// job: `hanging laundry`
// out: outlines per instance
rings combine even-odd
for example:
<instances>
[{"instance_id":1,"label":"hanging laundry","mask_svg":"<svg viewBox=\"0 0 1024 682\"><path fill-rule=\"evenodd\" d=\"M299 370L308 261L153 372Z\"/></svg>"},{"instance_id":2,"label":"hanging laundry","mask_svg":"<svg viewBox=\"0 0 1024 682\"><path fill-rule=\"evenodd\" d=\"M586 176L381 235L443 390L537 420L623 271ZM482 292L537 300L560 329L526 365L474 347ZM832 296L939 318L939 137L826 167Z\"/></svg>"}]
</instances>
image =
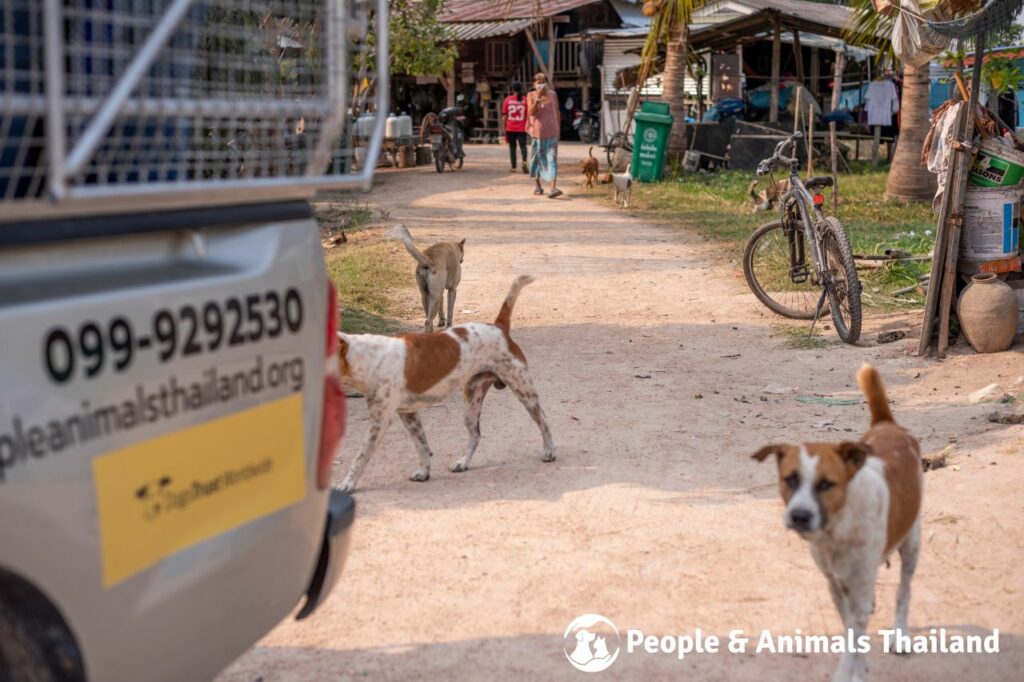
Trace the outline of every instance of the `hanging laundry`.
<instances>
[{"instance_id":1,"label":"hanging laundry","mask_svg":"<svg viewBox=\"0 0 1024 682\"><path fill-rule=\"evenodd\" d=\"M899 111L900 106L898 93L895 84L889 79L873 81L869 84L865 98L868 119L866 123L870 126L880 125L885 127L893 124L893 114Z\"/></svg>"}]
</instances>

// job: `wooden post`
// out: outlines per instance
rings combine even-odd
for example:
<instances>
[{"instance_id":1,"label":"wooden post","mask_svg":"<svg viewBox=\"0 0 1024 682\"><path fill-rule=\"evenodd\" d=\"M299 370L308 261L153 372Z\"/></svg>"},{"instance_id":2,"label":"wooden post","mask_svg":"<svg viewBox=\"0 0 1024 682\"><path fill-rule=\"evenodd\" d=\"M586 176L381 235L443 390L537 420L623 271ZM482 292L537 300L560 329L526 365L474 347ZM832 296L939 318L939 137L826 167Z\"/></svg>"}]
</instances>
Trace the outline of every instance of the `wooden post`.
<instances>
[{"instance_id":1,"label":"wooden post","mask_svg":"<svg viewBox=\"0 0 1024 682\"><path fill-rule=\"evenodd\" d=\"M781 27L777 17L772 17L773 29L772 55L771 72L771 85L769 123L777 123L779 115L779 82L781 55Z\"/></svg>"},{"instance_id":2,"label":"wooden post","mask_svg":"<svg viewBox=\"0 0 1024 682\"><path fill-rule=\"evenodd\" d=\"M552 87L554 87L552 75L547 69L547 66L540 52L532 33L531 29L528 26L524 31L524 33L530 46L534 56L538 64L539 69L545 72ZM528 75L532 78L532 73Z\"/></svg>"},{"instance_id":3,"label":"wooden post","mask_svg":"<svg viewBox=\"0 0 1024 682\"><path fill-rule=\"evenodd\" d=\"M454 62L453 62L446 84L447 106L451 107L455 105L456 85L456 72Z\"/></svg>"},{"instance_id":4,"label":"wooden post","mask_svg":"<svg viewBox=\"0 0 1024 682\"><path fill-rule=\"evenodd\" d=\"M745 75L743 55L743 44L738 42L736 48L738 66L737 79L738 79L737 86L738 90L741 94L745 92Z\"/></svg>"},{"instance_id":5,"label":"wooden post","mask_svg":"<svg viewBox=\"0 0 1024 682\"><path fill-rule=\"evenodd\" d=\"M798 29L791 29L793 40L792 47L795 60L797 78L801 85L805 85L805 75L802 48L800 41L800 35Z\"/></svg>"},{"instance_id":6,"label":"wooden post","mask_svg":"<svg viewBox=\"0 0 1024 682\"><path fill-rule=\"evenodd\" d=\"M878 165L879 163L880 140L881 132L881 126L875 125L873 128L873 138L871 156L872 165Z\"/></svg>"},{"instance_id":7,"label":"wooden post","mask_svg":"<svg viewBox=\"0 0 1024 682\"><path fill-rule=\"evenodd\" d=\"M819 48L815 47L810 47L810 90L816 97L820 95L820 61Z\"/></svg>"},{"instance_id":8,"label":"wooden post","mask_svg":"<svg viewBox=\"0 0 1024 682\"><path fill-rule=\"evenodd\" d=\"M793 131L794 135L800 128L800 121L802 112L801 105L801 98L802 90L797 88L796 94L794 112ZM795 147L793 151L795 157L797 153Z\"/></svg>"},{"instance_id":9,"label":"wooden post","mask_svg":"<svg viewBox=\"0 0 1024 682\"><path fill-rule=\"evenodd\" d=\"M813 103L808 103L808 119L807 150L807 155L808 177L813 176L813 160L814 122L813 116L814 114Z\"/></svg>"},{"instance_id":10,"label":"wooden post","mask_svg":"<svg viewBox=\"0 0 1024 682\"><path fill-rule=\"evenodd\" d=\"M829 124L831 167L833 182L832 198L833 202L833 210L838 210L838 199L839 193L837 172L838 168L838 155L836 122L832 120ZM831 99L831 112L836 111L839 107L845 63L845 54L838 49L835 53L835 60L833 72L833 89Z\"/></svg>"},{"instance_id":11,"label":"wooden post","mask_svg":"<svg viewBox=\"0 0 1024 682\"><path fill-rule=\"evenodd\" d=\"M556 88L554 77L554 68L556 56L556 43L554 23L552 17L548 17L548 48L549 52L548 56L547 73L549 82L551 88Z\"/></svg>"},{"instance_id":12,"label":"wooden post","mask_svg":"<svg viewBox=\"0 0 1024 682\"><path fill-rule=\"evenodd\" d=\"M931 270L917 355L924 355L931 345L931 339L937 317L939 322L939 336L936 346L937 355L943 356L948 345L948 327L956 277L960 230L962 226L962 203L967 185L968 172L972 158L970 147L974 130L974 113L978 100L982 59L977 59L973 71L974 78L968 103L959 110L955 128L954 141L946 170L946 181L937 220ZM985 55L985 33L981 32L975 37L976 55ZM952 277L947 277L947 273L954 273Z\"/></svg>"}]
</instances>

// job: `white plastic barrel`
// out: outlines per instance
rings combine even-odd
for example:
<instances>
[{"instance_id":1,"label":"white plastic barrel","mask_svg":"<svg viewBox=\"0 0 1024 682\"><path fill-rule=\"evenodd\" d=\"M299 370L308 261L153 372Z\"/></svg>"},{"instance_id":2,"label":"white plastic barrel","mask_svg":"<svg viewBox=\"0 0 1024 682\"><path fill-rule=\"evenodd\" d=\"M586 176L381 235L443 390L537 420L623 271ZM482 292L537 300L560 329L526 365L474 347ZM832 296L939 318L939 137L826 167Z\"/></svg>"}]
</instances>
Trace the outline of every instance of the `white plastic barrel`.
<instances>
[{"instance_id":1,"label":"white plastic barrel","mask_svg":"<svg viewBox=\"0 0 1024 682\"><path fill-rule=\"evenodd\" d=\"M400 137L407 138L412 137L413 133L413 124L411 116L404 112L402 112L397 118L399 135Z\"/></svg>"},{"instance_id":2,"label":"white plastic barrel","mask_svg":"<svg viewBox=\"0 0 1024 682\"><path fill-rule=\"evenodd\" d=\"M964 202L964 224L960 244L960 257L973 260L994 260L1013 257L1018 254L1020 247L1019 232L1020 202L1024 187L998 188L982 188L969 185Z\"/></svg>"},{"instance_id":3,"label":"white plastic barrel","mask_svg":"<svg viewBox=\"0 0 1024 682\"><path fill-rule=\"evenodd\" d=\"M385 125L385 139L394 139L400 137L398 118L395 114L390 114L386 120Z\"/></svg>"},{"instance_id":4,"label":"white plastic barrel","mask_svg":"<svg viewBox=\"0 0 1024 682\"><path fill-rule=\"evenodd\" d=\"M360 116L357 120L355 128L356 137L363 138L367 138L371 136L374 128L375 116L371 114L367 113Z\"/></svg>"}]
</instances>

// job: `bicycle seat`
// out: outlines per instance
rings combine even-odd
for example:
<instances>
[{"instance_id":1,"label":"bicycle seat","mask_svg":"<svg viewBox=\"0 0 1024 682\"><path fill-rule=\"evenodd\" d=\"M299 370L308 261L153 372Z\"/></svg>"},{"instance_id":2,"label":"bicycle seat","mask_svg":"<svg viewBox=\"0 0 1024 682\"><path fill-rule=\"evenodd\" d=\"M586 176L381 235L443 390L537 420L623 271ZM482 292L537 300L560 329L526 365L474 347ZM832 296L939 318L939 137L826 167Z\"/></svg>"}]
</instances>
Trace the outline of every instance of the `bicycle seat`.
<instances>
[{"instance_id":1,"label":"bicycle seat","mask_svg":"<svg viewBox=\"0 0 1024 682\"><path fill-rule=\"evenodd\" d=\"M831 176L815 176L805 181L805 187L809 190L830 187L833 185L833 180Z\"/></svg>"}]
</instances>

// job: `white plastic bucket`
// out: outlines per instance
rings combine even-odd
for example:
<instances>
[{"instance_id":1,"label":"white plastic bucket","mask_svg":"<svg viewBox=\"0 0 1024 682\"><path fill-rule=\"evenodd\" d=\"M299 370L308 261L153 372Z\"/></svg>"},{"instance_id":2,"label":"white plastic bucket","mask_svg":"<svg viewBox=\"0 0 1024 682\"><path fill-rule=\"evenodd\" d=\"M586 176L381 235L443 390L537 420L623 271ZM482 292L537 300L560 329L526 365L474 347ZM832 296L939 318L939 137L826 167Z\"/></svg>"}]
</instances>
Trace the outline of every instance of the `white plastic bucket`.
<instances>
[{"instance_id":1,"label":"white plastic bucket","mask_svg":"<svg viewBox=\"0 0 1024 682\"><path fill-rule=\"evenodd\" d=\"M1006 188L983 188L968 186L964 203L964 225L960 243L960 257L973 260L995 260L1017 256L1020 248L1019 233L1020 201L1024 188L1020 187Z\"/></svg>"},{"instance_id":2,"label":"white plastic bucket","mask_svg":"<svg viewBox=\"0 0 1024 682\"><path fill-rule=\"evenodd\" d=\"M385 122L385 139L395 139L401 136L399 129L399 117L393 114L388 116Z\"/></svg>"},{"instance_id":3,"label":"white plastic bucket","mask_svg":"<svg viewBox=\"0 0 1024 682\"><path fill-rule=\"evenodd\" d=\"M974 185L985 187L1011 187L1019 185L1024 179L1024 152L1017 151L1014 147L990 137L981 143L979 152L971 171L969 178Z\"/></svg>"}]
</instances>

